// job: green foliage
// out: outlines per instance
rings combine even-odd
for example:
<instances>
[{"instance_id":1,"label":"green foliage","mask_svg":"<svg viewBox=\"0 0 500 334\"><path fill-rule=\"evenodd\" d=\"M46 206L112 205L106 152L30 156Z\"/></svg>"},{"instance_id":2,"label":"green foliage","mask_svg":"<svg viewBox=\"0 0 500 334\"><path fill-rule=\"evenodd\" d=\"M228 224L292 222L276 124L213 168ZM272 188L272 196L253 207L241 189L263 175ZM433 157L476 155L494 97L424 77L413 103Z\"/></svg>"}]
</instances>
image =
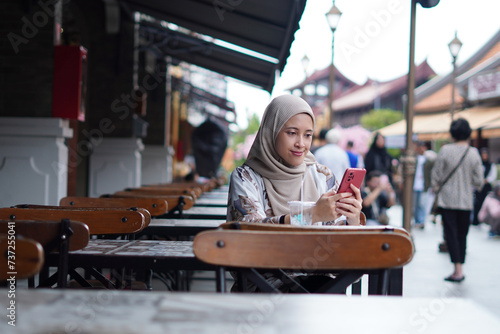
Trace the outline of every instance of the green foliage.
<instances>
[{"instance_id":1,"label":"green foliage","mask_svg":"<svg viewBox=\"0 0 500 334\"><path fill-rule=\"evenodd\" d=\"M260 124L260 120L257 114L252 114L250 118L249 116L248 123L248 127L245 129L233 134L232 147L234 149L236 149L237 145L243 143L248 135L256 133L258 131Z\"/></svg>"},{"instance_id":2,"label":"green foliage","mask_svg":"<svg viewBox=\"0 0 500 334\"><path fill-rule=\"evenodd\" d=\"M255 134L258 130L260 125L260 120L257 114L252 114L248 120L248 124L247 128L240 131L232 135L232 141L231 148L236 152L242 152L242 146L245 142L248 136ZM246 156L239 158L234 157L234 166L235 168L242 165L246 161Z\"/></svg>"},{"instance_id":3,"label":"green foliage","mask_svg":"<svg viewBox=\"0 0 500 334\"><path fill-rule=\"evenodd\" d=\"M399 121L403 119L403 114L402 112L390 109L380 109L376 110L372 110L368 113L364 114L361 118L361 125L365 128L369 130L374 131Z\"/></svg>"}]
</instances>

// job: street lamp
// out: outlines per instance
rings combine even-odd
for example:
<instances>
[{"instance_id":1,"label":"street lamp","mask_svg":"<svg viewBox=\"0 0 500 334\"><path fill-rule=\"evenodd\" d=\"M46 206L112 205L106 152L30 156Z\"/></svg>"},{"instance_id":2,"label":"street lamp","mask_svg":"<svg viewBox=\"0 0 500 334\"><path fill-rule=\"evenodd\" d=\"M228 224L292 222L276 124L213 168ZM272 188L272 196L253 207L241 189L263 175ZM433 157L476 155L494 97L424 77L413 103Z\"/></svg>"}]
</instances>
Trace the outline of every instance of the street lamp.
<instances>
[{"instance_id":1,"label":"street lamp","mask_svg":"<svg viewBox=\"0 0 500 334\"><path fill-rule=\"evenodd\" d=\"M306 54L305 54L301 60L302 65L305 73L305 79L307 79L308 75L308 69L310 62L310 60Z\"/></svg>"},{"instance_id":2,"label":"street lamp","mask_svg":"<svg viewBox=\"0 0 500 334\"><path fill-rule=\"evenodd\" d=\"M456 60L458 56L460 50L462 46L462 42L458 39L457 34L457 32L455 32L455 36L454 38L448 45L450 52L451 55L453 59L452 63L453 67L452 76L452 87L451 108L450 106L451 119L453 120L454 116L455 106L455 89L456 67Z\"/></svg>"},{"instance_id":3,"label":"street lamp","mask_svg":"<svg viewBox=\"0 0 500 334\"><path fill-rule=\"evenodd\" d=\"M332 6L328 13L325 14L328 24L332 32L332 55L330 71L329 84L329 96L328 100L329 106L330 126L332 129L334 125L333 118L334 120L333 109L334 81L334 48L334 33L338 25L342 13L335 5L335 0L333 0Z\"/></svg>"}]
</instances>

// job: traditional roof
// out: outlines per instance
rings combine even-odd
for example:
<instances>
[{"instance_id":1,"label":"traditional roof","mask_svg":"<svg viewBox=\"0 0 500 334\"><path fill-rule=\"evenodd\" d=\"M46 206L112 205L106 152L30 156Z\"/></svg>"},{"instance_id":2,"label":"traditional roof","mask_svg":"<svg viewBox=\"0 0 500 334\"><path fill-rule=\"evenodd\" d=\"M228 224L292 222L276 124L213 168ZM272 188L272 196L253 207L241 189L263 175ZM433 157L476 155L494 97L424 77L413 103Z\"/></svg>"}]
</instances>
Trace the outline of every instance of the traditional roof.
<instances>
[{"instance_id":1,"label":"traditional roof","mask_svg":"<svg viewBox=\"0 0 500 334\"><path fill-rule=\"evenodd\" d=\"M372 107L376 98L382 99L398 94L398 95L407 88L407 74L387 82L381 82L369 79L363 86L356 86L347 91L344 92L335 98L333 103L333 107L336 112L366 106ZM428 64L427 60L424 60L421 64L416 67L415 72L416 81L419 82L425 81L430 77L436 74Z\"/></svg>"},{"instance_id":2,"label":"traditional roof","mask_svg":"<svg viewBox=\"0 0 500 334\"><path fill-rule=\"evenodd\" d=\"M455 104L460 111L465 105L466 99L459 93L464 92L460 88L467 84L467 80L473 75L486 68L495 68L499 65L494 62L500 52L500 29L490 40L471 57L462 64L456 67L457 84L455 94ZM450 108L452 92L452 73L448 74L449 75L437 77L431 80L415 89L415 103L414 107L415 113L428 113L446 111Z\"/></svg>"}]
</instances>

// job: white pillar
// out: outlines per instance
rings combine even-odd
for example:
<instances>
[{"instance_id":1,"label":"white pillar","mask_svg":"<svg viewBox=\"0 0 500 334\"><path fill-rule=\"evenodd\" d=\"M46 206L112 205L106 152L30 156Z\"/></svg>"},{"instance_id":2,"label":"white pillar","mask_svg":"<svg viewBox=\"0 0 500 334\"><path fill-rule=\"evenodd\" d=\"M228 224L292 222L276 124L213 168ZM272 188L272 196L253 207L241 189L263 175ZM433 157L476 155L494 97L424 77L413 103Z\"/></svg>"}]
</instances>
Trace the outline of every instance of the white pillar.
<instances>
[{"instance_id":1,"label":"white pillar","mask_svg":"<svg viewBox=\"0 0 500 334\"><path fill-rule=\"evenodd\" d=\"M5 207L20 204L58 205L60 198L67 196L67 178L68 150L64 139L73 137L73 131L69 126L69 121L56 118L14 117L0 117L0 206Z\"/></svg>"},{"instance_id":2,"label":"white pillar","mask_svg":"<svg viewBox=\"0 0 500 334\"><path fill-rule=\"evenodd\" d=\"M171 183L173 178L173 148L160 145L146 145L144 150L142 153L142 184L148 184Z\"/></svg>"},{"instance_id":3,"label":"white pillar","mask_svg":"<svg viewBox=\"0 0 500 334\"><path fill-rule=\"evenodd\" d=\"M111 193L132 187L139 187L141 184L141 160L142 162L141 151L145 148L141 139L133 138L103 138L102 142L98 145L94 146L92 155L90 156L89 179L89 197L98 197L104 194Z\"/></svg>"}]
</instances>

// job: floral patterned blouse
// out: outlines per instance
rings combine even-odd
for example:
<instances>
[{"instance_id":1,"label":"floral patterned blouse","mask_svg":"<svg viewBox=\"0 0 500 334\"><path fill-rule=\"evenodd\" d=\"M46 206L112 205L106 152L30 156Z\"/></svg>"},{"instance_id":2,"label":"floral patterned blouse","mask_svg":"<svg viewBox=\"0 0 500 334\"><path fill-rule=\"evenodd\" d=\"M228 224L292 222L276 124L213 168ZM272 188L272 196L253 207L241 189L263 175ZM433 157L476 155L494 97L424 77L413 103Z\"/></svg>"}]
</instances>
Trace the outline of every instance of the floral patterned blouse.
<instances>
[{"instance_id":1,"label":"floral patterned blouse","mask_svg":"<svg viewBox=\"0 0 500 334\"><path fill-rule=\"evenodd\" d=\"M230 177L227 214L227 221L236 221L262 223L271 223L278 224L280 216L274 215L264 184L263 178L247 165L242 165L234 170ZM332 189L336 189L338 185L332 172L325 166L316 163L307 167L309 172L313 177L320 195Z\"/></svg>"}]
</instances>

